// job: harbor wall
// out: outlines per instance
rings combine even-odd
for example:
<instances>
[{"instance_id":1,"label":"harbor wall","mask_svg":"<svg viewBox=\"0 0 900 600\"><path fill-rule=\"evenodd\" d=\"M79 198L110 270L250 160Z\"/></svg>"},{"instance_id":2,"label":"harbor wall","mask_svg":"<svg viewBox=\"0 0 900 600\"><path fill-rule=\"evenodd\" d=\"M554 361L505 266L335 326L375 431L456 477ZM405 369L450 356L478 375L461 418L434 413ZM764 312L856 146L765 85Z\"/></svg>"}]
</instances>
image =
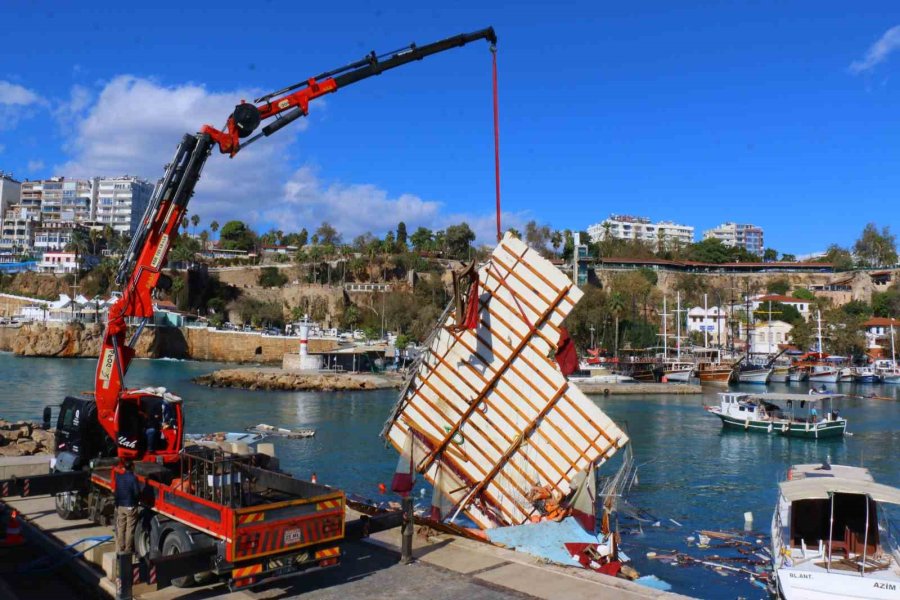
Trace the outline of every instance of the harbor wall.
<instances>
[{"instance_id":1,"label":"harbor wall","mask_svg":"<svg viewBox=\"0 0 900 600\"><path fill-rule=\"evenodd\" d=\"M207 328L188 327L180 330L186 339L187 354L191 359L223 362L246 363L260 363L281 365L284 354L297 352L299 348L299 337L279 336L267 336L252 332L223 331ZM331 350L337 347L337 340L309 339L309 351L313 353Z\"/></svg>"}]
</instances>

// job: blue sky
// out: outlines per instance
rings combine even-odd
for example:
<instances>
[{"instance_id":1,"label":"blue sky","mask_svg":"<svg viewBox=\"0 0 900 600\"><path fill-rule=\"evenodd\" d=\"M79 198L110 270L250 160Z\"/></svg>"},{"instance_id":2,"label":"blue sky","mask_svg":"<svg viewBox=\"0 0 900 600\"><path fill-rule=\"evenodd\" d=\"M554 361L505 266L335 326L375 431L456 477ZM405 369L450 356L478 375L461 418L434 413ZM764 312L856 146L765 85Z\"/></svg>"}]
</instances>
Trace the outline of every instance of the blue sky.
<instances>
[{"instance_id":1,"label":"blue sky","mask_svg":"<svg viewBox=\"0 0 900 600\"><path fill-rule=\"evenodd\" d=\"M796 254L821 249L832 241L850 245L868 220L900 229L895 197L900 183L896 152L900 121L900 29L900 5L873 1L856 11L839 2L731 2L543 3L326 3L154 3L152 8L132 8L123 3L6 2L0 73L0 167L20 177L132 173L156 179L182 133L209 122L220 126L237 99L277 88L356 59L373 49L380 52L494 25L499 37L503 195L507 224L519 225L531 217L557 228L583 228L615 211L693 224L699 231L729 219L764 226L767 245ZM307 122L257 144L232 161L215 155L189 209L207 220L241 217L261 228L313 227L326 218L351 235L367 230L382 234L399 220L436 227L465 218L487 237L494 208L489 53L480 42L357 84L313 104Z\"/></svg>"}]
</instances>

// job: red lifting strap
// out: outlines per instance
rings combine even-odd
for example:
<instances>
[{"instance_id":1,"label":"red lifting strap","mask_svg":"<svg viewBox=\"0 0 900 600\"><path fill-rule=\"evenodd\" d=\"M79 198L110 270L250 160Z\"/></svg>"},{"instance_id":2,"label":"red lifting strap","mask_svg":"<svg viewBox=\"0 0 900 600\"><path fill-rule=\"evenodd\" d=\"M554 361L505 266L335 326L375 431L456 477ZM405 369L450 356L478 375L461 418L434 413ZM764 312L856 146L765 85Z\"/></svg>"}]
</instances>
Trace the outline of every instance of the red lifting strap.
<instances>
[{"instance_id":1,"label":"red lifting strap","mask_svg":"<svg viewBox=\"0 0 900 600\"><path fill-rule=\"evenodd\" d=\"M500 169L499 130L499 112L496 46L491 45L492 61L493 101L494 141L495 175L496 213L497 240L498 244L502 238L501 219Z\"/></svg>"}]
</instances>

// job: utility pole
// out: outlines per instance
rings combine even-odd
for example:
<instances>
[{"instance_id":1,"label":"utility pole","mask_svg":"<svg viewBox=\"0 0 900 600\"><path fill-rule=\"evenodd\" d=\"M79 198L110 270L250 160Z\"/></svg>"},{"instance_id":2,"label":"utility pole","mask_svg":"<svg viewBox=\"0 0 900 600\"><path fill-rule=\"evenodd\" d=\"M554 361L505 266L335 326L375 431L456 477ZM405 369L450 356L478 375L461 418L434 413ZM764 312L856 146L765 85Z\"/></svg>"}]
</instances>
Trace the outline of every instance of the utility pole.
<instances>
[{"instance_id":1,"label":"utility pole","mask_svg":"<svg viewBox=\"0 0 900 600\"><path fill-rule=\"evenodd\" d=\"M664 359L668 358L667 353L667 298L664 294L662 319L663 323L663 339Z\"/></svg>"}]
</instances>

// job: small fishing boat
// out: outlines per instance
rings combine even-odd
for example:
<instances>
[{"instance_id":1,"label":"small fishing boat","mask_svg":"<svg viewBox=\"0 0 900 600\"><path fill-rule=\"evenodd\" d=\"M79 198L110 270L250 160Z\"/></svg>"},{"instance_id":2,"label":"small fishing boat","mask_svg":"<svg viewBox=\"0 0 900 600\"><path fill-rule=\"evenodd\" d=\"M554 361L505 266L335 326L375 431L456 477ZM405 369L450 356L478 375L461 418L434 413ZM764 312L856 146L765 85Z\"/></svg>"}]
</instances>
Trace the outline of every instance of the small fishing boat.
<instances>
[{"instance_id":1,"label":"small fishing boat","mask_svg":"<svg viewBox=\"0 0 900 600\"><path fill-rule=\"evenodd\" d=\"M664 370L663 381L672 382L687 383L693 375L695 368L695 364L691 362L677 361L667 361L664 366Z\"/></svg>"},{"instance_id":2,"label":"small fishing boat","mask_svg":"<svg viewBox=\"0 0 900 600\"><path fill-rule=\"evenodd\" d=\"M807 381L809 378L809 367L804 364L800 364L794 363L789 369L789 382L796 383Z\"/></svg>"},{"instance_id":3,"label":"small fishing boat","mask_svg":"<svg viewBox=\"0 0 900 600\"><path fill-rule=\"evenodd\" d=\"M769 381L775 383L788 383L789 381L790 364L780 364L776 362L770 376Z\"/></svg>"},{"instance_id":4,"label":"small fishing boat","mask_svg":"<svg viewBox=\"0 0 900 600\"><path fill-rule=\"evenodd\" d=\"M833 400L843 396L838 394L792 394L729 392L719 393L720 405L705 407L708 412L719 417L724 428L781 435L791 437L816 439L841 436L846 432L847 420L833 409ZM818 410L828 408L820 415Z\"/></svg>"},{"instance_id":5,"label":"small fishing boat","mask_svg":"<svg viewBox=\"0 0 900 600\"><path fill-rule=\"evenodd\" d=\"M893 525L885 518L885 504L900 505L900 489L876 483L866 468L826 464L820 465L795 465L788 471L787 480L779 484L779 495L772 523L772 559L776 593L785 600L894 599L900 597L900 553L892 537Z\"/></svg>"},{"instance_id":6,"label":"small fishing boat","mask_svg":"<svg viewBox=\"0 0 900 600\"><path fill-rule=\"evenodd\" d=\"M858 384L877 383L881 381L881 378L876 371L874 367L867 366L865 367L858 367L853 369L853 382Z\"/></svg>"}]
</instances>

